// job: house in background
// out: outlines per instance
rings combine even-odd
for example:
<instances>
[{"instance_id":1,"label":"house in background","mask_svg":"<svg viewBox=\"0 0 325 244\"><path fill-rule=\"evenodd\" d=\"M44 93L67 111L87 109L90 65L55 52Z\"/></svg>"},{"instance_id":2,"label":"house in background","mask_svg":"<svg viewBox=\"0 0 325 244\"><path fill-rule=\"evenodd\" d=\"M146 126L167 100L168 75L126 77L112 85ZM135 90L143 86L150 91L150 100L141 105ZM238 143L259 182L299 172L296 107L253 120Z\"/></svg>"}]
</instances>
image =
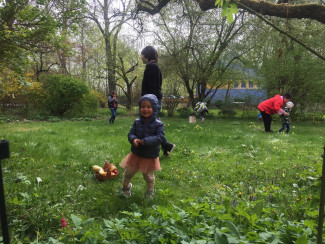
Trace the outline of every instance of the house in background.
<instances>
[{"instance_id":1,"label":"house in background","mask_svg":"<svg viewBox=\"0 0 325 244\"><path fill-rule=\"evenodd\" d=\"M233 85L225 86L221 88L217 89L216 93L214 93L214 88L209 94L206 99L210 99L212 104L216 103L219 99L223 102L244 102L249 104L252 105L258 104L264 100L267 99L267 93L265 89L259 89L256 84L255 85L253 81L242 81L238 82L235 82Z\"/></svg>"},{"instance_id":2,"label":"house in background","mask_svg":"<svg viewBox=\"0 0 325 244\"><path fill-rule=\"evenodd\" d=\"M216 92L213 88L206 99L210 99L212 104L216 103L219 100L223 102L240 103L244 103L248 105L254 105L258 104L267 98L267 91L264 89L260 89L256 84L257 77L254 70L250 69L244 68L238 65L236 65L232 70L240 73L241 78L232 79L230 83L222 87L218 88ZM206 88L206 94L211 87L211 86Z\"/></svg>"}]
</instances>

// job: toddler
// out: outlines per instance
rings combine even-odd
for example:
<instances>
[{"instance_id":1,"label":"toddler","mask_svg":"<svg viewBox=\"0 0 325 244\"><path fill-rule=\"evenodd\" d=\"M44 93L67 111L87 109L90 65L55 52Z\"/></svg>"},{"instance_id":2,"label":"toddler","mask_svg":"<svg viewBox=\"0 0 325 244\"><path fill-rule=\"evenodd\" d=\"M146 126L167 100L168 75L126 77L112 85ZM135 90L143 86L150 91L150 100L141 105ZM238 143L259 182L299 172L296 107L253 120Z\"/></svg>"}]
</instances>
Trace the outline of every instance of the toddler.
<instances>
[{"instance_id":1,"label":"toddler","mask_svg":"<svg viewBox=\"0 0 325 244\"><path fill-rule=\"evenodd\" d=\"M282 128L278 131L281 132L286 129L286 134L288 134L290 130L290 112L294 105L290 100L289 102L287 102L285 107L284 110L287 114L288 112L288 116L281 115Z\"/></svg>"},{"instance_id":2,"label":"toddler","mask_svg":"<svg viewBox=\"0 0 325 244\"><path fill-rule=\"evenodd\" d=\"M121 193L122 196L127 197L131 196L131 189L132 187L131 180L135 173L139 171L143 173L143 177L147 184L146 194L146 198L153 199L155 179L154 171L161 170L159 158L160 146L165 137L163 123L157 119L158 111L158 100L156 96L152 94L146 94L139 100L139 110L140 118L135 120L128 135L128 139L131 144L131 153L124 158L120 164L121 167L125 169L123 180L123 185Z\"/></svg>"}]
</instances>

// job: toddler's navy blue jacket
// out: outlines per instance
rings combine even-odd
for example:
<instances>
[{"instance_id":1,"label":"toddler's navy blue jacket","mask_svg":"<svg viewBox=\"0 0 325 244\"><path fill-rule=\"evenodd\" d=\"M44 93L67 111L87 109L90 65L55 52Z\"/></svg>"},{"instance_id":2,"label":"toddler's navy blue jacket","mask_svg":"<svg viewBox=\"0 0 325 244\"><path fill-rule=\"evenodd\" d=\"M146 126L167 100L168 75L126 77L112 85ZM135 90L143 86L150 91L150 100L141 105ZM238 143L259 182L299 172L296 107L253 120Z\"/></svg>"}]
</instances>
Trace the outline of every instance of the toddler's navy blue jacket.
<instances>
[{"instance_id":1,"label":"toddler's navy blue jacket","mask_svg":"<svg viewBox=\"0 0 325 244\"><path fill-rule=\"evenodd\" d=\"M150 102L153 109L153 114L145 124L144 119L140 114L140 119L136 119L133 124L128 135L128 139L131 144L131 151L136 154L143 157L150 158L155 158L159 156L160 149L160 145L163 140L165 136L163 123L157 119L158 111L158 100L156 96L152 94L147 94L140 98L139 105L139 112L142 100L146 100ZM139 139L143 140L145 145L141 145L138 147L133 146L133 139Z\"/></svg>"}]
</instances>

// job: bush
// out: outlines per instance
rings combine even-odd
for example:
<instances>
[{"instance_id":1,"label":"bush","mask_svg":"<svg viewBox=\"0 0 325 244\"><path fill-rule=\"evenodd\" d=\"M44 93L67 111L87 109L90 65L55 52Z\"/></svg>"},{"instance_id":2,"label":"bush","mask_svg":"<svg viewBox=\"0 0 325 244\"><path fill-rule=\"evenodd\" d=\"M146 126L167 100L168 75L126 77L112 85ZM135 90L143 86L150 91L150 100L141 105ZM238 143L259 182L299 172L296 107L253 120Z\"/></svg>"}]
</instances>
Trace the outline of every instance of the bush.
<instances>
[{"instance_id":1,"label":"bush","mask_svg":"<svg viewBox=\"0 0 325 244\"><path fill-rule=\"evenodd\" d=\"M12 113L14 112L20 115L28 115L30 110L38 109L39 104L43 104L43 91L40 83L33 79L31 74L25 73L19 74L7 69L0 69L0 108L3 112L8 109Z\"/></svg>"},{"instance_id":2,"label":"bush","mask_svg":"<svg viewBox=\"0 0 325 244\"><path fill-rule=\"evenodd\" d=\"M90 92L94 95L95 95L99 102L101 108L109 107L107 105L106 107L107 101L107 97L104 93L93 90Z\"/></svg>"},{"instance_id":3,"label":"bush","mask_svg":"<svg viewBox=\"0 0 325 244\"><path fill-rule=\"evenodd\" d=\"M179 114L180 117L182 118L186 118L190 116L193 112L191 108L183 107L181 108L180 108L176 110Z\"/></svg>"},{"instance_id":4,"label":"bush","mask_svg":"<svg viewBox=\"0 0 325 244\"><path fill-rule=\"evenodd\" d=\"M84 95L79 103L74 103L72 108L66 112L65 113L64 115L70 117L78 117L87 114L88 116L91 115L95 115L99 107L99 101L97 97L96 97L94 93L90 92L90 93Z\"/></svg>"},{"instance_id":5,"label":"bush","mask_svg":"<svg viewBox=\"0 0 325 244\"><path fill-rule=\"evenodd\" d=\"M163 99L163 104L165 108L167 111L167 116L169 117L173 117L174 113L175 112L178 105L180 104L181 100L182 99L175 97L177 96L170 96Z\"/></svg>"},{"instance_id":6,"label":"bush","mask_svg":"<svg viewBox=\"0 0 325 244\"><path fill-rule=\"evenodd\" d=\"M217 114L219 114L214 110L210 109L208 113L205 113L204 117L208 119L216 119L217 118Z\"/></svg>"},{"instance_id":7,"label":"bush","mask_svg":"<svg viewBox=\"0 0 325 244\"><path fill-rule=\"evenodd\" d=\"M83 107L84 105L82 101L86 96L89 96L89 90L87 86L78 79L70 76L60 75L50 75L44 78L43 85L46 95L44 107L49 110L52 115L56 115L63 116L65 113L73 108L82 111L83 109L79 106Z\"/></svg>"},{"instance_id":8,"label":"bush","mask_svg":"<svg viewBox=\"0 0 325 244\"><path fill-rule=\"evenodd\" d=\"M221 108L224 104L224 101L222 100L216 100L214 104L217 108Z\"/></svg>"},{"instance_id":9,"label":"bush","mask_svg":"<svg viewBox=\"0 0 325 244\"><path fill-rule=\"evenodd\" d=\"M89 94L84 95L84 97L82 101L82 103L84 107L86 113L95 112L98 108L101 103L101 100L99 100L96 94L98 94L95 91L91 90Z\"/></svg>"},{"instance_id":10,"label":"bush","mask_svg":"<svg viewBox=\"0 0 325 244\"><path fill-rule=\"evenodd\" d=\"M235 112L234 107L228 104L223 106L222 105L221 112L220 110L218 114L223 117L235 117L236 115L236 110Z\"/></svg>"}]
</instances>

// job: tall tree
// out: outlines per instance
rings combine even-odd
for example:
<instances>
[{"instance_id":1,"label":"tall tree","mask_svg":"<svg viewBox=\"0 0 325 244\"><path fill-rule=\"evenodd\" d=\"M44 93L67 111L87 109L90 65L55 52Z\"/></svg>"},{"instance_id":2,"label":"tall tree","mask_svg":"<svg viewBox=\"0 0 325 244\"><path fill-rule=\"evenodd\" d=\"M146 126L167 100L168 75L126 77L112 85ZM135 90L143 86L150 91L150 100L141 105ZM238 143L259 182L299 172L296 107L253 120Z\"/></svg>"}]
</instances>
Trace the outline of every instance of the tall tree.
<instances>
[{"instance_id":1,"label":"tall tree","mask_svg":"<svg viewBox=\"0 0 325 244\"><path fill-rule=\"evenodd\" d=\"M129 111L131 108L132 101L134 97L134 87L139 76L140 75L137 69L138 66L139 56L137 52L122 42L120 42L119 47L119 49L117 67L118 80L121 80L121 82L117 82L117 86L121 88L127 98L126 107Z\"/></svg>"},{"instance_id":2,"label":"tall tree","mask_svg":"<svg viewBox=\"0 0 325 244\"><path fill-rule=\"evenodd\" d=\"M15 1L11 0L2 1L0 5L0 68L6 67L16 71L20 71L25 68L28 60L27 57L29 53L35 50L40 46L47 45L52 42L56 34L56 29L58 24L50 14L49 6L49 2L45 1L27 1L19 0Z\"/></svg>"},{"instance_id":3,"label":"tall tree","mask_svg":"<svg viewBox=\"0 0 325 244\"><path fill-rule=\"evenodd\" d=\"M61 39L61 43L60 47L57 51L57 55L60 63L61 73L65 73L65 74L69 73L67 59L68 61L69 52L73 46L70 40L70 35L72 34L74 35L77 28L77 24L81 22L82 17L82 13L86 11L85 7L84 0L55 0L53 8L53 14L57 20L58 23L60 23L58 30L60 33Z\"/></svg>"},{"instance_id":4,"label":"tall tree","mask_svg":"<svg viewBox=\"0 0 325 244\"><path fill-rule=\"evenodd\" d=\"M260 26L261 31L255 36L256 40L261 45L256 45L255 52L250 54L252 56L251 60L255 60L256 67L259 71L259 75L263 81L262 85L268 90L268 95L271 96L278 93L290 92L292 96L292 99L296 105L296 110L304 111L308 107L317 103L325 102L322 92L325 88L325 73L324 67L315 56L313 56L300 46L295 43L290 39L271 30L266 26ZM310 25L309 21L301 21L291 20L286 24L287 32L299 32L304 37L304 41L310 45L314 43L319 30L319 24L314 25ZM324 43L319 43L318 46L325 48ZM269 36L266 38L266 32Z\"/></svg>"},{"instance_id":5,"label":"tall tree","mask_svg":"<svg viewBox=\"0 0 325 244\"><path fill-rule=\"evenodd\" d=\"M130 13L132 5L131 6L132 0L103 0L103 2L98 0L94 0L88 3L88 8L87 17L91 19L95 22L99 29L104 39L105 43L106 64L107 74L107 79L106 94L108 95L111 91L116 90L116 75L117 53L117 47L118 37L120 33L123 24L125 24L131 17Z\"/></svg>"},{"instance_id":6,"label":"tall tree","mask_svg":"<svg viewBox=\"0 0 325 244\"><path fill-rule=\"evenodd\" d=\"M224 19L220 18L217 22L216 16L220 15L220 11L203 13L199 10L197 5L191 2L183 1L182 5L171 6L172 9L167 9L160 14L161 18L157 24L160 27L158 31L155 31L159 44L163 46L170 58L168 62L175 67L185 86L193 106L194 106L194 98L196 94L201 101L208 96L212 89L207 90L207 85L211 85L215 87L223 85L220 81L223 74L231 64L235 60L241 55L241 51L226 52L229 47L233 42L235 37L239 35L243 25L242 14L237 15L231 25ZM195 93L197 88L197 94Z\"/></svg>"}]
</instances>

